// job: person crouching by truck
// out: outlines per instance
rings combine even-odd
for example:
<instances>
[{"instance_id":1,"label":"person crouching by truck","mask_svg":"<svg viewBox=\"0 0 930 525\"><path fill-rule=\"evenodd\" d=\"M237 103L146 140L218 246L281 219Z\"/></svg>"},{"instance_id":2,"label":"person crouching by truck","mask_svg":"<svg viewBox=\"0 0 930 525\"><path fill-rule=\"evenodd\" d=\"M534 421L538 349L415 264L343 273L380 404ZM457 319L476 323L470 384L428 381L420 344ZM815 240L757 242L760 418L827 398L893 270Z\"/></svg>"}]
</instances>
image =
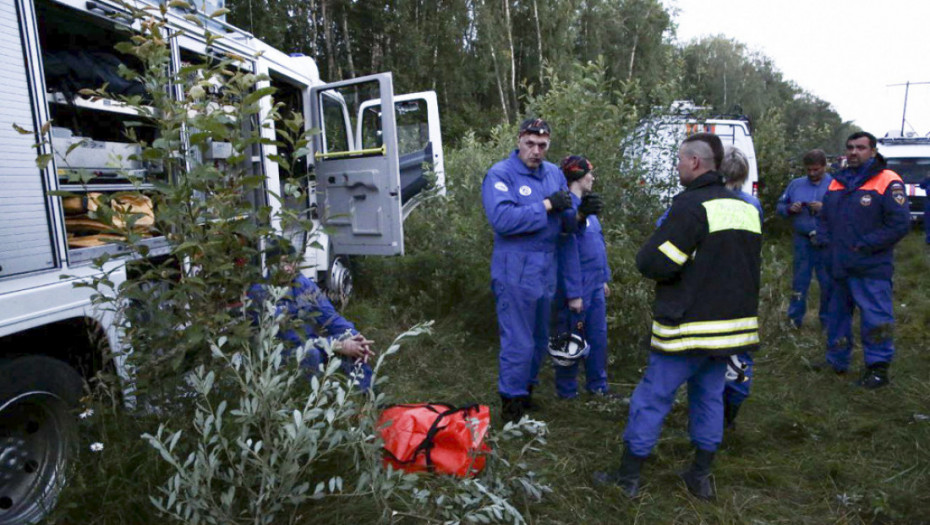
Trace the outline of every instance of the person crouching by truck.
<instances>
[{"instance_id":1,"label":"person crouching by truck","mask_svg":"<svg viewBox=\"0 0 930 525\"><path fill-rule=\"evenodd\" d=\"M251 300L259 306L268 298L267 285L287 286L287 292L278 302L278 311L285 315L284 324L277 337L286 343L288 354L301 345L308 344L307 350L299 366L307 371L308 375L320 373L330 358L321 340L326 339L335 355L341 359L340 369L362 392L372 389L373 370L368 361L376 355L372 347L374 341L368 339L356 329L354 324L339 314L328 298L315 282L301 273L295 252L283 241L273 242L265 257L278 259L277 274L269 276L268 283L255 284L250 287L248 294Z\"/></svg>"}]
</instances>

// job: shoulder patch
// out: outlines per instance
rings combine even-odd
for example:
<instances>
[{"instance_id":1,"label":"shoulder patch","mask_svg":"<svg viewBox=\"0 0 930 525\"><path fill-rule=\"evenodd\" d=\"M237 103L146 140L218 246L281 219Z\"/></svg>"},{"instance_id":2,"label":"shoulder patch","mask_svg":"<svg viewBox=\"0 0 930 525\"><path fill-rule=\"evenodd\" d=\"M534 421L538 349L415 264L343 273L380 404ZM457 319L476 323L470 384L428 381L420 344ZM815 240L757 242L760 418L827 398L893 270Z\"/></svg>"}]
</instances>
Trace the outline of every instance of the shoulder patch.
<instances>
[{"instance_id":1,"label":"shoulder patch","mask_svg":"<svg viewBox=\"0 0 930 525\"><path fill-rule=\"evenodd\" d=\"M895 182L890 185L890 187L893 199L898 206L903 206L907 204L907 199L905 191L903 184Z\"/></svg>"},{"instance_id":2,"label":"shoulder patch","mask_svg":"<svg viewBox=\"0 0 930 525\"><path fill-rule=\"evenodd\" d=\"M507 192L508 188L506 184L500 181L499 181L494 184L494 188L498 190L503 192Z\"/></svg>"}]
</instances>

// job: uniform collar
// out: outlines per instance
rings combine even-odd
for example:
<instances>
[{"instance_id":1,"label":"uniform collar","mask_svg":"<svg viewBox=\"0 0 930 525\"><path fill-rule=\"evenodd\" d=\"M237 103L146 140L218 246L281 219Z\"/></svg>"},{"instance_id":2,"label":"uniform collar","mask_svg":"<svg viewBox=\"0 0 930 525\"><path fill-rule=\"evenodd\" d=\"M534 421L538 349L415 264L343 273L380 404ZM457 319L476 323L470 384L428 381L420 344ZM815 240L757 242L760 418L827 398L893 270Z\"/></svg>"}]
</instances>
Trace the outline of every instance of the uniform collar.
<instances>
[{"instance_id":1,"label":"uniform collar","mask_svg":"<svg viewBox=\"0 0 930 525\"><path fill-rule=\"evenodd\" d=\"M543 178L542 168L543 164L541 164L538 168L534 169L529 168L518 156L518 150L514 148L508 160L515 171L520 175L530 176L539 179Z\"/></svg>"},{"instance_id":2,"label":"uniform collar","mask_svg":"<svg viewBox=\"0 0 930 525\"><path fill-rule=\"evenodd\" d=\"M701 175L689 183L686 188L686 191L688 191L715 184L723 184L723 178L718 172L711 170Z\"/></svg>"}]
</instances>

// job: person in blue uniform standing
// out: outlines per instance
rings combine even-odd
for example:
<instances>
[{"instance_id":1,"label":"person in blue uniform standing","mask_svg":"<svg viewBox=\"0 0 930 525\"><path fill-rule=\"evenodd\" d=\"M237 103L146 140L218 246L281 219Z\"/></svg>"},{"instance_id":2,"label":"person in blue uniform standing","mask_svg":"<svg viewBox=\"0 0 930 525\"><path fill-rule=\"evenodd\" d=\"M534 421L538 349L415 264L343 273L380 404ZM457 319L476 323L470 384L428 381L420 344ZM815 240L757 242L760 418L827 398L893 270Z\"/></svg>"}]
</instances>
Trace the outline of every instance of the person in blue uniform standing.
<instances>
[{"instance_id":1,"label":"person in blue uniform standing","mask_svg":"<svg viewBox=\"0 0 930 525\"><path fill-rule=\"evenodd\" d=\"M923 226L925 233L925 238L927 245L930 245L930 175L928 175L919 183L919 187L923 189L926 193L924 204Z\"/></svg>"},{"instance_id":2,"label":"person in blue uniform standing","mask_svg":"<svg viewBox=\"0 0 930 525\"><path fill-rule=\"evenodd\" d=\"M558 305L558 319L557 324L559 333L568 333L576 320L583 322L584 336L591 349L585 360L586 389L589 393L605 395L609 392L606 367L607 363L607 339L606 298L610 292L609 285L611 274L607 259L606 246L602 229L598 217L603 207L602 199L592 191L595 178L593 166L585 157L572 155L563 159L560 167L570 190L573 206L577 211L580 227L575 235L582 288L583 312L572 312L566 303ZM556 366L555 371L557 396L564 399L575 398L578 393L577 373L578 363L571 366Z\"/></svg>"},{"instance_id":3,"label":"person in blue uniform standing","mask_svg":"<svg viewBox=\"0 0 930 525\"><path fill-rule=\"evenodd\" d=\"M558 262L577 265L577 257L564 257L564 251L575 247L568 242L573 236L577 221L566 182L559 168L544 160L550 144L551 131L548 123L538 118L525 120L519 127L517 147L508 158L491 166L482 183L482 199L487 219L494 232L494 245L491 263L491 286L495 298L500 340L498 392L501 396L503 419L517 422L532 405L531 393L538 371L547 351L551 305L556 288ZM579 283L575 280L566 284L570 307L577 312L583 308ZM579 275L576 266L565 268L567 275Z\"/></svg>"},{"instance_id":4,"label":"person in blue uniform standing","mask_svg":"<svg viewBox=\"0 0 930 525\"><path fill-rule=\"evenodd\" d=\"M793 271L792 294L787 314L791 323L796 327L801 327L806 311L806 302L812 274L816 274L820 289L820 299L819 316L822 328L826 326L826 312L829 299L830 278L827 276L822 251L812 237L816 234L817 217L821 210L824 196L832 181L831 175L826 174L826 156L822 150L814 149L805 154L801 160L808 175L791 181L779 199L776 210L779 215L792 220L793 234Z\"/></svg>"},{"instance_id":5,"label":"person in blue uniform standing","mask_svg":"<svg viewBox=\"0 0 930 525\"><path fill-rule=\"evenodd\" d=\"M894 325L892 280L894 246L909 232L910 218L908 201L904 184L900 176L887 168L884 158L876 152L876 137L866 132L858 132L849 136L846 143L847 167L836 173L824 198L821 212L818 216L816 242L823 246L828 274L832 278L827 326L827 349L825 362L815 365L815 369L831 368L838 374L845 374L849 368L853 344L852 319L854 308L858 307L861 319L861 337L864 354L865 368L857 384L866 389L878 388L889 384L888 369L894 355L893 333Z\"/></svg>"},{"instance_id":6,"label":"person in blue uniform standing","mask_svg":"<svg viewBox=\"0 0 930 525\"><path fill-rule=\"evenodd\" d=\"M658 441L664 420L671 409L677 389L687 381L688 388L689 433L696 452L691 467L681 475L689 492L700 499L709 500L715 498L715 489L710 479L712 462L724 432L723 393L729 356L751 351L759 347L758 308L761 253L761 223L758 210L726 188L718 169L725 153L719 137L710 133L697 133L684 140L678 152L679 180L685 188L674 200L667 218L645 243L636 256L637 269L646 277L656 281L650 356L644 376L632 394L628 422L623 435L624 451L618 470L594 473L596 484L617 484L629 498L638 496L641 466Z\"/></svg>"}]
</instances>

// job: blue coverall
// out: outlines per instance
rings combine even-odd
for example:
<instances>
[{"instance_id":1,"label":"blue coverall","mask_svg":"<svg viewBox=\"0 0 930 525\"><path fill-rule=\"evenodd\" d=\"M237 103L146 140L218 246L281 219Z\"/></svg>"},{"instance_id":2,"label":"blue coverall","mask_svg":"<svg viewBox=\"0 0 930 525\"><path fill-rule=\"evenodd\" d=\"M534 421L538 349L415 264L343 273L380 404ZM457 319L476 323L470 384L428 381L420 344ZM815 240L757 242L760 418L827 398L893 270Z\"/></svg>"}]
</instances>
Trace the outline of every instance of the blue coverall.
<instances>
[{"instance_id":1,"label":"blue coverall","mask_svg":"<svg viewBox=\"0 0 930 525\"><path fill-rule=\"evenodd\" d=\"M279 338L289 343L293 347L298 347L305 342L325 337L332 341L348 334L355 335L359 333L351 322L341 316L323 292L314 281L298 273L291 283L289 291L278 305L279 310L286 309L288 319L298 319L302 321L302 330L298 331L291 327L279 333ZM341 370L348 376L358 381L358 389L370 390L373 371L367 363L340 356L341 362ZM318 373L323 365L328 362L328 355L322 348L311 345L300 365L312 373ZM249 294L253 301L262 301L268 296L264 286L257 284L250 288Z\"/></svg>"},{"instance_id":2,"label":"blue coverall","mask_svg":"<svg viewBox=\"0 0 930 525\"><path fill-rule=\"evenodd\" d=\"M930 244L930 175L928 177L922 180L919 185L926 193L924 204L923 226L925 233L925 239L927 244Z\"/></svg>"},{"instance_id":3,"label":"blue coverall","mask_svg":"<svg viewBox=\"0 0 930 525\"><path fill-rule=\"evenodd\" d=\"M825 245L826 267L832 280L827 327L827 360L837 372L849 369L853 344L852 329L853 308L858 306L861 317L861 336L866 366L887 365L894 356L893 333L894 324L892 287L893 267L893 247L908 233L910 217L904 184L897 175L885 169L881 157L872 159L858 169L847 168L839 172L825 197L823 210L818 217L817 242Z\"/></svg>"},{"instance_id":4,"label":"blue coverall","mask_svg":"<svg viewBox=\"0 0 930 525\"><path fill-rule=\"evenodd\" d=\"M816 231L817 218L813 211L805 204L810 202L822 202L832 179L829 175L825 175L817 184L812 183L807 176L792 180L780 198L777 205L777 214L791 219L794 231L793 242L794 249L792 294L787 314L793 325L800 327L806 312L806 300L812 276L815 272L820 288L820 300L819 315L821 326L826 327L830 279L827 274L821 249L812 243L811 233ZM800 212L795 214L788 210L794 202L805 203Z\"/></svg>"},{"instance_id":5,"label":"blue coverall","mask_svg":"<svg viewBox=\"0 0 930 525\"><path fill-rule=\"evenodd\" d=\"M482 198L487 218L494 232L494 246L491 264L491 285L495 298L500 337L499 372L498 390L503 398L528 396L530 386L536 384L538 371L547 352L551 306L557 283L557 264L566 245L558 241L561 234L574 232L575 215L573 210L548 214L542 201L559 190L568 191L565 179L558 167L545 161L537 169L531 169L521 162L515 149L508 158L492 166L483 180ZM581 296L581 290L574 284L568 284L567 294L572 298ZM578 267L568 267L565 272L578 275Z\"/></svg>"},{"instance_id":6,"label":"blue coverall","mask_svg":"<svg viewBox=\"0 0 930 525\"><path fill-rule=\"evenodd\" d=\"M590 393L606 393L608 389L606 368L607 362L607 334L605 286L611 279L611 273L607 259L606 246L601 225L597 216L587 216L584 224L575 235L582 285L583 313L575 314L568 309L563 289L558 292L558 329L560 333L567 332L577 319L583 320L585 328L585 338L590 346L590 354L585 358L586 388ZM556 390L559 397L570 398L577 396L577 379L578 363L568 367L555 366ZM581 199L572 193L573 206L576 211ZM564 264L560 269L560 274L565 273Z\"/></svg>"}]
</instances>

